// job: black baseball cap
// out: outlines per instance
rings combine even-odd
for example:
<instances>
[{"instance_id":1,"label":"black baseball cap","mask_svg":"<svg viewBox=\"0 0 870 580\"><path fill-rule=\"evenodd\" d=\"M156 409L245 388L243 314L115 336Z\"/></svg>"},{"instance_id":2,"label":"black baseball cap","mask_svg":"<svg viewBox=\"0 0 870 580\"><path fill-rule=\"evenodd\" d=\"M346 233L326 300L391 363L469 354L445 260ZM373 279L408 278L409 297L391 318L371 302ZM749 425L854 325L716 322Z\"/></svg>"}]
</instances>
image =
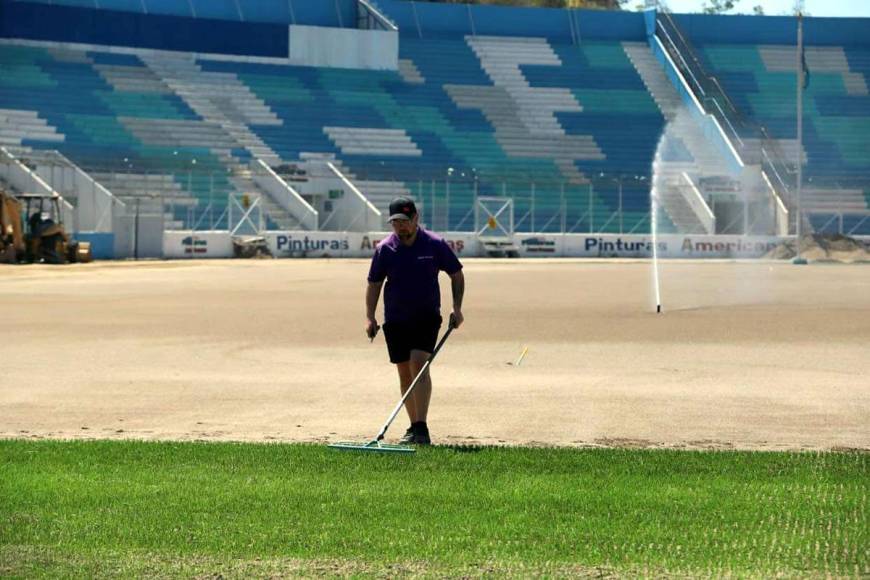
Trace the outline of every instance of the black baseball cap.
<instances>
[{"instance_id":1,"label":"black baseball cap","mask_svg":"<svg viewBox=\"0 0 870 580\"><path fill-rule=\"evenodd\" d=\"M412 219L417 214L417 210L414 201L407 197L401 196L392 200L389 206L389 221L392 221L396 219Z\"/></svg>"}]
</instances>

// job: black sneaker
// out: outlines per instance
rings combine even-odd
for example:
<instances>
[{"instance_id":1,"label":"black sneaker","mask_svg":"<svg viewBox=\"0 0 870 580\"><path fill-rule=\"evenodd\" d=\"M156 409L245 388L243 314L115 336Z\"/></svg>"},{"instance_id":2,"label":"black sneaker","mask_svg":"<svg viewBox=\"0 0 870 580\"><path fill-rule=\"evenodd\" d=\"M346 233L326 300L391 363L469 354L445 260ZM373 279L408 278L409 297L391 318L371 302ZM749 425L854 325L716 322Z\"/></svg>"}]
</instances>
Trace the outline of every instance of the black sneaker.
<instances>
[{"instance_id":1,"label":"black sneaker","mask_svg":"<svg viewBox=\"0 0 870 580\"><path fill-rule=\"evenodd\" d=\"M411 426L414 433L413 438L413 443L419 445L431 445L431 440L427 424L424 422L419 422Z\"/></svg>"},{"instance_id":2,"label":"black sneaker","mask_svg":"<svg viewBox=\"0 0 870 580\"><path fill-rule=\"evenodd\" d=\"M400 440L400 444L411 445L431 445L431 441L427 425L423 422L418 422L410 426Z\"/></svg>"},{"instance_id":3,"label":"black sneaker","mask_svg":"<svg viewBox=\"0 0 870 580\"><path fill-rule=\"evenodd\" d=\"M401 444L407 445L415 443L415 428L411 425L406 431L399 441L400 445Z\"/></svg>"},{"instance_id":4,"label":"black sneaker","mask_svg":"<svg viewBox=\"0 0 870 580\"><path fill-rule=\"evenodd\" d=\"M427 429L427 431L414 434L414 439L413 443L419 445L431 445L431 441L430 436Z\"/></svg>"}]
</instances>

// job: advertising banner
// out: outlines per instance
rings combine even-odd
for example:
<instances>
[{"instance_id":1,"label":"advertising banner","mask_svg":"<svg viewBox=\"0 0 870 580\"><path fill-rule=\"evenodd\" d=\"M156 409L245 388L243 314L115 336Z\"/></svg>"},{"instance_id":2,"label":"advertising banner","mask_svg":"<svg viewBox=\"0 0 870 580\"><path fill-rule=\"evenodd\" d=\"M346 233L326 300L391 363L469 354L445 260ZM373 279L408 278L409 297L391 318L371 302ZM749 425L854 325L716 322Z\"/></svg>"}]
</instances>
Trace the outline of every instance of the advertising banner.
<instances>
[{"instance_id":1,"label":"advertising banner","mask_svg":"<svg viewBox=\"0 0 870 580\"><path fill-rule=\"evenodd\" d=\"M518 249L521 257L558 257L564 255L565 240L567 236L563 235L531 234L514 234L513 239L514 243Z\"/></svg>"},{"instance_id":2,"label":"advertising banner","mask_svg":"<svg viewBox=\"0 0 870 580\"><path fill-rule=\"evenodd\" d=\"M579 257L602 258L647 258L652 256L653 239L651 235L585 234L514 234L513 239L522 257ZM724 259L731 258L760 258L788 238L769 236L684 235L669 234L658 236L658 252L660 257L697 259L710 258Z\"/></svg>"},{"instance_id":3,"label":"advertising banner","mask_svg":"<svg viewBox=\"0 0 870 580\"><path fill-rule=\"evenodd\" d=\"M268 232L264 233L269 248L275 258L300 257L370 257L378 243L390 234L387 232L371 232L367 233L349 232ZM477 240L473 233L461 233L455 234L450 233L442 236L459 257L477 255Z\"/></svg>"},{"instance_id":4,"label":"advertising banner","mask_svg":"<svg viewBox=\"0 0 870 580\"><path fill-rule=\"evenodd\" d=\"M163 235L163 257L169 259L188 258L192 259L215 258L229 258L233 256L232 237L230 233L225 231L206 231L188 232L178 231L165 231Z\"/></svg>"},{"instance_id":5,"label":"advertising banner","mask_svg":"<svg viewBox=\"0 0 870 580\"><path fill-rule=\"evenodd\" d=\"M648 235L588 234L515 234L512 239L522 257L649 258L652 254L652 237ZM378 243L388 236L390 232L331 232L285 231L263 233L270 251L275 258L363 258L370 257ZM762 257L788 238L772 236L725 236L667 234L658 237L658 251L661 258L712 259L745 259ZM228 232L175 232L164 232L163 248L164 258L228 258L233 256L232 237ZM441 235L460 258L482 256L482 248L475 234L449 232Z\"/></svg>"},{"instance_id":6,"label":"advertising banner","mask_svg":"<svg viewBox=\"0 0 870 580\"><path fill-rule=\"evenodd\" d=\"M659 256L665 258L687 258L692 259L715 258L721 259L732 258L760 258L788 238L769 236L686 235L668 234L657 237L657 247ZM563 256L569 257L632 258L646 258L652 256L652 235L565 235Z\"/></svg>"}]
</instances>

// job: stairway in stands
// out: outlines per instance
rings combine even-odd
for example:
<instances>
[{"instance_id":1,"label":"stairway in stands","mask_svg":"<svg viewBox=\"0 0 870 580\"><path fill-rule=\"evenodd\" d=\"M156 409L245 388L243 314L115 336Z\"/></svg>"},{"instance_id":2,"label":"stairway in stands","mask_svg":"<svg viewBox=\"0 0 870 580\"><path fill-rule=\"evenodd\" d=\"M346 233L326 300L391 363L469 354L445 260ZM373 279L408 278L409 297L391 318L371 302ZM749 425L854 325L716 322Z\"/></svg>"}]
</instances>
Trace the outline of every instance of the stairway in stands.
<instances>
[{"instance_id":1,"label":"stairway in stands","mask_svg":"<svg viewBox=\"0 0 870 580\"><path fill-rule=\"evenodd\" d=\"M656 165L658 175L654 176L659 187L659 200L680 233L709 233L685 200L687 195L697 195L698 185L704 178L729 176L727 163L704 135L699 125L666 75L661 64L652 53L648 45L643 43L622 42L624 49L668 123L659 146L660 159Z\"/></svg>"}]
</instances>

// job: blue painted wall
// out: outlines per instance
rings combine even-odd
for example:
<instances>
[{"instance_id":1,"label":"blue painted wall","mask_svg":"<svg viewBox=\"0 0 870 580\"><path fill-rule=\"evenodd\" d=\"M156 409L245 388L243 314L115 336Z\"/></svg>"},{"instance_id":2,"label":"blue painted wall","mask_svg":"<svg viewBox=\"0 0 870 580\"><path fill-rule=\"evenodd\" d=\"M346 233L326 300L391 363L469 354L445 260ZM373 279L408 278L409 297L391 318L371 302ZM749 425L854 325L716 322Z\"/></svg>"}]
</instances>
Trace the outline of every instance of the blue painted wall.
<instances>
[{"instance_id":1,"label":"blue painted wall","mask_svg":"<svg viewBox=\"0 0 870 580\"><path fill-rule=\"evenodd\" d=\"M399 26L401 35L428 38L472 34L485 35L546 37L550 39L570 42L572 38L572 19L581 39L642 41L646 39L643 13L630 12L512 7L485 5L443 4L431 2L416 2L405 0L378 0L377 5Z\"/></svg>"},{"instance_id":2,"label":"blue painted wall","mask_svg":"<svg viewBox=\"0 0 870 580\"><path fill-rule=\"evenodd\" d=\"M501 6L484 6L471 7L476 34L485 35L520 36L529 36L571 39L570 19L575 11L533 8L516 8Z\"/></svg>"},{"instance_id":3,"label":"blue painted wall","mask_svg":"<svg viewBox=\"0 0 870 580\"><path fill-rule=\"evenodd\" d=\"M79 232L72 237L77 241L84 242L90 242L91 246L92 255L94 259L114 259L114 233Z\"/></svg>"},{"instance_id":4,"label":"blue painted wall","mask_svg":"<svg viewBox=\"0 0 870 580\"><path fill-rule=\"evenodd\" d=\"M160 15L148 15L65 6L55 6L36 3L0 0L0 37L123 46L184 51L242 55L286 57L288 53L288 26L279 24L246 23Z\"/></svg>"},{"instance_id":5,"label":"blue painted wall","mask_svg":"<svg viewBox=\"0 0 870 580\"><path fill-rule=\"evenodd\" d=\"M219 19L233 21L260 22L336 27L337 26L356 28L357 0L9 0L17 2L50 4L146 14Z\"/></svg>"},{"instance_id":6,"label":"blue painted wall","mask_svg":"<svg viewBox=\"0 0 870 580\"><path fill-rule=\"evenodd\" d=\"M656 14L656 10L646 10L644 13L645 31L647 36L651 36L655 34L657 13Z\"/></svg>"},{"instance_id":7,"label":"blue painted wall","mask_svg":"<svg viewBox=\"0 0 870 580\"><path fill-rule=\"evenodd\" d=\"M654 23L655 12L574 10L455 4L406 0L378 0L377 5L399 26L401 35L429 38L447 35L486 34L510 36L535 36L564 41L572 41L571 18L582 40L644 41ZM674 17L691 38L697 43L752 44L794 44L796 40L796 18L783 16L769 16L678 14ZM807 17L804 23L805 42L814 45L870 45L870 18L821 18Z\"/></svg>"},{"instance_id":8,"label":"blue painted wall","mask_svg":"<svg viewBox=\"0 0 870 580\"><path fill-rule=\"evenodd\" d=\"M736 44L795 44L797 36L797 21L795 17L785 16L769 16L677 14L675 18L680 27L687 33L691 40L697 43ZM826 18L806 17L804 21L804 40L806 44L819 46L830 45L841 46L870 44L870 18Z\"/></svg>"},{"instance_id":9,"label":"blue painted wall","mask_svg":"<svg viewBox=\"0 0 870 580\"><path fill-rule=\"evenodd\" d=\"M287 56L287 24L356 28L358 0L96 0L0 0L0 35L10 37L264 56ZM579 34L580 40L644 41L655 12L575 10L436 3L407 0L378 0L378 6L398 25L403 36L431 38L472 34L546 37L556 41L571 42ZM767 16L678 14L674 17L694 42L701 43L795 44L796 36L796 18L783 16ZM810 18L805 18L804 33L808 45L870 45L870 19L850 18Z\"/></svg>"},{"instance_id":10,"label":"blue painted wall","mask_svg":"<svg viewBox=\"0 0 870 580\"><path fill-rule=\"evenodd\" d=\"M576 16L579 26L581 41L583 40L646 41L646 35L644 17L643 13L635 12L594 10L576 10Z\"/></svg>"}]
</instances>

